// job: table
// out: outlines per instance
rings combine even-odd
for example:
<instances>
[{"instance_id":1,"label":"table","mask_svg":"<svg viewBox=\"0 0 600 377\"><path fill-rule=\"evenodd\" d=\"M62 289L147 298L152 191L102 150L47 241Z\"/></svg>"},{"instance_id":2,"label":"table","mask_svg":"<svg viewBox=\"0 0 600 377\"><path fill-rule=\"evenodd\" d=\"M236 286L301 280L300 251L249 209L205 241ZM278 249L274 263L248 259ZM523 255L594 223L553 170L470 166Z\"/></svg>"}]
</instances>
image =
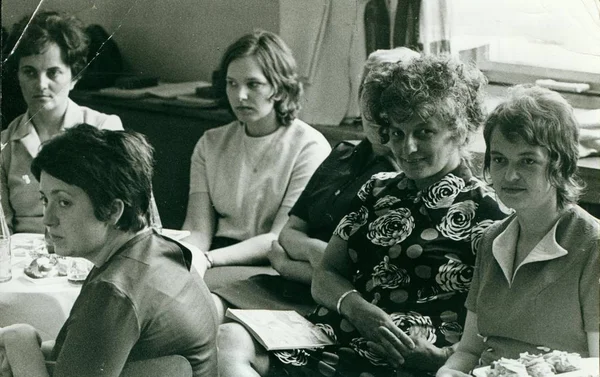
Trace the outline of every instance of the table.
<instances>
[{"instance_id":1,"label":"table","mask_svg":"<svg viewBox=\"0 0 600 377\"><path fill-rule=\"evenodd\" d=\"M64 323L81 289L81 285L69 283L66 277L51 280L51 283L45 283L41 280L35 283L28 279L24 273L24 268L28 266L32 259L27 253L33 239L43 239L43 235L23 233L12 236L11 248L13 253L12 264L12 280L0 284L0 327L18 323L28 323L36 328L43 340L55 339L60 329Z\"/></svg>"},{"instance_id":2,"label":"table","mask_svg":"<svg viewBox=\"0 0 600 377\"><path fill-rule=\"evenodd\" d=\"M0 284L0 327L18 323L27 323L36 328L44 341L55 339L62 326L68 317L71 309L81 290L81 285L70 283L66 277L60 278L53 278L49 283L41 279L37 282L33 282L24 275L24 268L28 266L32 259L28 254L33 240L43 240L44 236L40 234L20 233L12 236L11 248L13 253L12 264L12 280ZM174 239L181 239L189 235L189 231L180 231L169 229L164 229L163 234Z\"/></svg>"}]
</instances>

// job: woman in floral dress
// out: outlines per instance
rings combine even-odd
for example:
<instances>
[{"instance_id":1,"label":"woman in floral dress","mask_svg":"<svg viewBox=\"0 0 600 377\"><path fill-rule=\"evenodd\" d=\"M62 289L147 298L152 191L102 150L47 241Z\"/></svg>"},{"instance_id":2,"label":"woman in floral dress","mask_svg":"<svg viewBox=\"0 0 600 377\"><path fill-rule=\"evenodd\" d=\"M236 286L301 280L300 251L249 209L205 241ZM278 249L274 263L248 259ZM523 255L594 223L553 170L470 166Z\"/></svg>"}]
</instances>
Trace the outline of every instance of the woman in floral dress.
<instances>
[{"instance_id":1,"label":"woman in floral dress","mask_svg":"<svg viewBox=\"0 0 600 377\"><path fill-rule=\"evenodd\" d=\"M414 60L406 64L389 63L373 69L366 78L362 100L367 102L366 116L382 126L380 133L383 141L389 145L403 173L376 173L359 191L347 215L341 220L328 244L320 268L315 271L312 287L313 298L321 305L308 317L337 340L337 345L317 350L297 350L273 353L281 363L273 363L275 358L265 356L265 351L257 346L249 360L255 371L262 375L284 367L290 372L302 369L302 375L348 376L389 376L405 372L418 375L436 371L451 354L462 333L466 312L464 305L472 276L478 242L483 230L505 215L484 183L472 175L465 150L471 136L482 122L481 93L485 80L480 72L449 57L429 56Z\"/></svg>"}]
</instances>

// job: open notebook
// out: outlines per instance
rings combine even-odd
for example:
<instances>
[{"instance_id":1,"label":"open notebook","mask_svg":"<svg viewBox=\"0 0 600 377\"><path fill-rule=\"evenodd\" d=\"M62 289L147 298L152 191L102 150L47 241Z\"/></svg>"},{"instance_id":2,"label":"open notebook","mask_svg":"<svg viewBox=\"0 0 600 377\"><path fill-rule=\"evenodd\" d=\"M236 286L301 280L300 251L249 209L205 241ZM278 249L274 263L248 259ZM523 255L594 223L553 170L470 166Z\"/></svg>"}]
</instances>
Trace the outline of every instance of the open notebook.
<instances>
[{"instance_id":1,"label":"open notebook","mask_svg":"<svg viewBox=\"0 0 600 377\"><path fill-rule=\"evenodd\" d=\"M327 335L322 329L315 325L293 310L257 310L227 309L226 316L239 322L247 328L257 341L265 347L268 351L275 350L283 350L313 348L335 344L334 340Z\"/></svg>"}]
</instances>

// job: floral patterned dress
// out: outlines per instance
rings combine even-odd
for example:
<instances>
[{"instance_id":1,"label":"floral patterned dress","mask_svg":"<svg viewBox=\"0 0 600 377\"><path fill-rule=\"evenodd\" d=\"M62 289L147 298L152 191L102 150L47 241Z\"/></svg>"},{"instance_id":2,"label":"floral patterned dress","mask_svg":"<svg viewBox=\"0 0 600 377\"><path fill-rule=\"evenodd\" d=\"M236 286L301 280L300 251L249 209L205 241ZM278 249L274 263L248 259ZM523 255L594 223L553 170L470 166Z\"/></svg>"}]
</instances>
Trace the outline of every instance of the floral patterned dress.
<instances>
[{"instance_id":1,"label":"floral patterned dress","mask_svg":"<svg viewBox=\"0 0 600 377\"><path fill-rule=\"evenodd\" d=\"M451 345L460 340L466 315L465 302L472 277L477 248L483 231L495 221L507 217L496 202L495 195L483 182L472 176L466 165L462 165L422 191L416 188L414 182L401 173L377 173L363 185L345 217L339 223L334 234L347 241L349 257L353 266L352 283L365 299L389 313L396 325L413 336L422 337L439 347ZM365 340L348 321L334 312L320 305L308 318L335 338L338 344L324 349L275 352L276 356L288 370L290 366L305 366L315 371L315 375L336 376L368 376L391 375L394 370L386 361L370 351Z\"/></svg>"}]
</instances>

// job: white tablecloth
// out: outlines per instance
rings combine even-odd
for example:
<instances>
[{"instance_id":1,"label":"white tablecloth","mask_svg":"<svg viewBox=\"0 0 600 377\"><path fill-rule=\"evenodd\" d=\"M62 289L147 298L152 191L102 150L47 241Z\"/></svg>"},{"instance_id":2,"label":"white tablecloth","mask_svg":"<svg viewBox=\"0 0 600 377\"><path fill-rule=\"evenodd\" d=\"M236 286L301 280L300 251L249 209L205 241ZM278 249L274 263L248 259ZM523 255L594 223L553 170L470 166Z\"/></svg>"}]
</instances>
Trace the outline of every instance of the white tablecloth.
<instances>
[{"instance_id":1,"label":"white tablecloth","mask_svg":"<svg viewBox=\"0 0 600 377\"><path fill-rule=\"evenodd\" d=\"M13 252L12 265L12 280L0 284L0 327L18 323L28 323L36 328L43 340L55 339L60 329L64 323L80 291L81 286L69 283L66 277L51 279L47 281L43 279L34 282L27 278L23 269L28 266L32 259L27 254L26 249L31 247L31 239L43 239L43 235L31 234L19 234L13 236L11 248Z\"/></svg>"},{"instance_id":2,"label":"white tablecloth","mask_svg":"<svg viewBox=\"0 0 600 377\"><path fill-rule=\"evenodd\" d=\"M0 327L18 323L28 323L36 328L43 340L55 339L60 329L66 320L75 301L81 289L81 285L70 283L66 277L60 278L55 278L48 280L40 279L34 282L24 274L24 268L28 266L31 260L27 253L27 249L31 247L33 239L43 240L43 235L22 233L13 236L11 248L13 252L12 265L12 280L0 284ZM171 238L180 239L188 236L190 232L165 229L163 233Z\"/></svg>"}]
</instances>

